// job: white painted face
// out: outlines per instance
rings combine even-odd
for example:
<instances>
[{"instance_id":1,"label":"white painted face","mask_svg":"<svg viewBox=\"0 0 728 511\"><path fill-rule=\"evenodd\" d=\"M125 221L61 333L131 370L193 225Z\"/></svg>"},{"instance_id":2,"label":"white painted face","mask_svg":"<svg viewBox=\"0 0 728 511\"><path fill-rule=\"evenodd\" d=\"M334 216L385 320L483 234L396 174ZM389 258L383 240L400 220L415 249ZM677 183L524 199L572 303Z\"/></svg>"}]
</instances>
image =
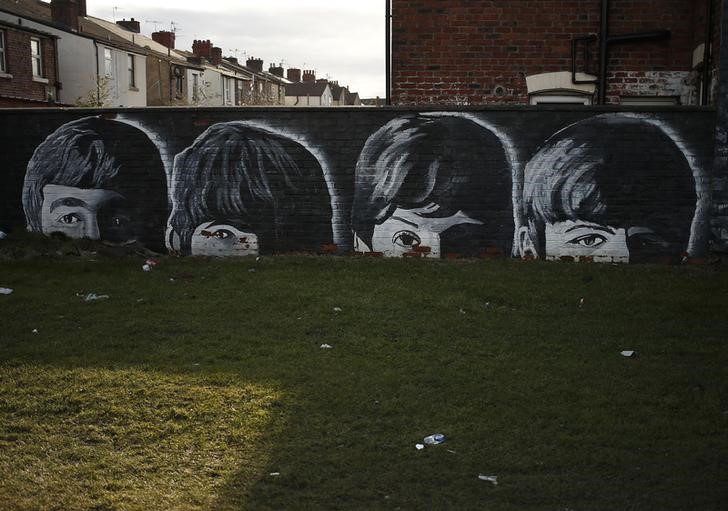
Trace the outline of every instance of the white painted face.
<instances>
[{"instance_id":1,"label":"white painted face","mask_svg":"<svg viewBox=\"0 0 728 511\"><path fill-rule=\"evenodd\" d=\"M545 250L547 259L557 259L563 256L570 256L576 259L583 257L592 257L594 261L619 262L630 262L630 245L643 244L649 244L653 246L664 244L652 230L646 227L638 226L623 228L602 225L589 222L570 220L545 224Z\"/></svg>"},{"instance_id":2,"label":"white painted face","mask_svg":"<svg viewBox=\"0 0 728 511\"><path fill-rule=\"evenodd\" d=\"M441 258L441 245L440 234L453 226L463 224L483 224L469 217L461 211L447 217L435 217L429 216L440 208L435 204L430 204L422 208L409 209L397 208L389 218L374 228L371 251L381 252L388 257L400 257L407 253L418 250L430 250L426 252L422 252L426 257ZM365 246L357 237L355 241L355 248Z\"/></svg>"},{"instance_id":3,"label":"white painted face","mask_svg":"<svg viewBox=\"0 0 728 511\"><path fill-rule=\"evenodd\" d=\"M136 236L131 225L131 219L124 208L124 197L113 190L99 189L85 189L60 185L49 184L42 187L43 201L41 212L41 225L43 234L60 232L72 238L87 238L97 240L102 239L121 244L135 241Z\"/></svg>"},{"instance_id":4,"label":"white painted face","mask_svg":"<svg viewBox=\"0 0 728 511\"><path fill-rule=\"evenodd\" d=\"M213 221L199 224L191 237L191 255L218 256L243 256L258 255L258 239L256 234L249 232L243 231L229 224Z\"/></svg>"}]
</instances>

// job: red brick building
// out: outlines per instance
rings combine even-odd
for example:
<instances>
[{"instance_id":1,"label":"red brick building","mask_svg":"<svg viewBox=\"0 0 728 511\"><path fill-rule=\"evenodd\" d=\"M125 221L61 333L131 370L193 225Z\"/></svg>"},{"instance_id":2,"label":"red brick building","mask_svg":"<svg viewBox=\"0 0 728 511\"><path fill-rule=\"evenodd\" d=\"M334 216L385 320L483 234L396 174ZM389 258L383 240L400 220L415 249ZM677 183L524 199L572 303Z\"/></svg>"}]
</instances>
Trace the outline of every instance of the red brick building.
<instances>
[{"instance_id":1,"label":"red brick building","mask_svg":"<svg viewBox=\"0 0 728 511\"><path fill-rule=\"evenodd\" d=\"M393 104L538 104L542 103L627 104L707 104L714 95L719 44L721 0L391 0L391 96ZM703 66L705 41L709 47L707 73ZM602 44L606 41L606 58L602 58Z\"/></svg>"},{"instance_id":2,"label":"red brick building","mask_svg":"<svg viewBox=\"0 0 728 511\"><path fill-rule=\"evenodd\" d=\"M0 22L0 107L45 106L56 102L58 85L56 36L21 26Z\"/></svg>"}]
</instances>

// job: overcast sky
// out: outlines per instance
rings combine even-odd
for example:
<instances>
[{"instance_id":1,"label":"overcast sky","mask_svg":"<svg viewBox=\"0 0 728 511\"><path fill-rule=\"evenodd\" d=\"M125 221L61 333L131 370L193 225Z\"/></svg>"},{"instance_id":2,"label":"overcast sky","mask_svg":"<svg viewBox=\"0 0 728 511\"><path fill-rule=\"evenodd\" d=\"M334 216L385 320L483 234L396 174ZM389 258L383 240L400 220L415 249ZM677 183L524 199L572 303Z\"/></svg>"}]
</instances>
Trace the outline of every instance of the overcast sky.
<instances>
[{"instance_id":1,"label":"overcast sky","mask_svg":"<svg viewBox=\"0 0 728 511\"><path fill-rule=\"evenodd\" d=\"M224 56L237 56L242 63L249 57L263 58L265 69L272 63L282 63L285 68L315 69L317 78L329 78L349 87L363 98L377 96L384 97L384 10L385 2L378 0L201 0L144 1L87 0L87 10L89 15L113 21L134 18L140 21L142 34L149 36L154 30L169 30L171 21L176 25L176 48L190 50L194 39L210 39L213 44L222 48Z\"/></svg>"}]
</instances>

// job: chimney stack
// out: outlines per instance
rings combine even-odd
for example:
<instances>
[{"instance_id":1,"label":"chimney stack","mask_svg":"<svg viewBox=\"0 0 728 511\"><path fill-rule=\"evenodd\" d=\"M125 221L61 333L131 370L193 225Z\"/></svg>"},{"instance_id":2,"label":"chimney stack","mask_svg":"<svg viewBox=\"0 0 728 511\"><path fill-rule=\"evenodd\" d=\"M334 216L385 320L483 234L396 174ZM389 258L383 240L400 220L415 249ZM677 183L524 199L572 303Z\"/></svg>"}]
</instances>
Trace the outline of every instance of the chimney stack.
<instances>
[{"instance_id":1,"label":"chimney stack","mask_svg":"<svg viewBox=\"0 0 728 511\"><path fill-rule=\"evenodd\" d=\"M237 57L236 57L228 56L230 57L225 57L225 60L235 65L239 65L239 62Z\"/></svg>"},{"instance_id":2,"label":"chimney stack","mask_svg":"<svg viewBox=\"0 0 728 511\"><path fill-rule=\"evenodd\" d=\"M222 49L219 47L212 47L211 50L211 55L210 62L214 65L219 65L222 61Z\"/></svg>"},{"instance_id":3,"label":"chimney stack","mask_svg":"<svg viewBox=\"0 0 728 511\"><path fill-rule=\"evenodd\" d=\"M115 23L128 31L136 33L140 33L140 23L132 17L128 22L126 19L124 19Z\"/></svg>"},{"instance_id":4,"label":"chimney stack","mask_svg":"<svg viewBox=\"0 0 728 511\"><path fill-rule=\"evenodd\" d=\"M269 68L269 73L270 73L281 78L285 77L284 76L284 68L281 66L277 66L271 65Z\"/></svg>"},{"instance_id":5,"label":"chimney stack","mask_svg":"<svg viewBox=\"0 0 728 511\"><path fill-rule=\"evenodd\" d=\"M170 49L175 49L175 33L170 31L158 31L151 34L153 40L158 43Z\"/></svg>"},{"instance_id":6,"label":"chimney stack","mask_svg":"<svg viewBox=\"0 0 728 511\"><path fill-rule=\"evenodd\" d=\"M71 0L51 0L51 15L54 22L61 24L75 31L79 30L78 16L86 16L85 7L85 1Z\"/></svg>"},{"instance_id":7,"label":"chimney stack","mask_svg":"<svg viewBox=\"0 0 728 511\"><path fill-rule=\"evenodd\" d=\"M263 63L264 63L262 59L257 59L253 57L250 57L246 62L246 66L251 69L258 72L262 72L263 70Z\"/></svg>"},{"instance_id":8,"label":"chimney stack","mask_svg":"<svg viewBox=\"0 0 728 511\"><path fill-rule=\"evenodd\" d=\"M314 82L316 81L315 72L314 70L304 70L303 72L303 76L302 81L305 82Z\"/></svg>"},{"instance_id":9,"label":"chimney stack","mask_svg":"<svg viewBox=\"0 0 728 511\"><path fill-rule=\"evenodd\" d=\"M290 82L294 82L294 83L302 81L301 80L301 70L297 68L289 68L287 71L287 78Z\"/></svg>"},{"instance_id":10,"label":"chimney stack","mask_svg":"<svg viewBox=\"0 0 728 511\"><path fill-rule=\"evenodd\" d=\"M202 57L211 60L212 46L210 40L194 40L192 48L193 54L197 57Z\"/></svg>"}]
</instances>

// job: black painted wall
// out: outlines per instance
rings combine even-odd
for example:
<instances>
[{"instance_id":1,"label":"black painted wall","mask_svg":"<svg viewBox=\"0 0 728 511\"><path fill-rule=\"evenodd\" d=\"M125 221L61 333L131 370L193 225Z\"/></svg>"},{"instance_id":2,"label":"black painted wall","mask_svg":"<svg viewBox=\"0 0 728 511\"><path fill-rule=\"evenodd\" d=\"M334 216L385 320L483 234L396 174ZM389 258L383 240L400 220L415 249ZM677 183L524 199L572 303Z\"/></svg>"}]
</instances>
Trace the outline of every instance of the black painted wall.
<instances>
[{"instance_id":1,"label":"black painted wall","mask_svg":"<svg viewBox=\"0 0 728 511\"><path fill-rule=\"evenodd\" d=\"M0 110L0 135L3 141L4 163L0 179L0 230L24 229L98 238L113 243L137 242L156 250L172 249L183 254L237 255L307 251L368 252L390 256L501 256L590 259L608 261L674 261L686 255L700 256L727 231L711 214L713 145L715 111L706 109L657 109L629 112L606 108L523 108L453 110L371 109L246 109Z\"/></svg>"}]
</instances>

